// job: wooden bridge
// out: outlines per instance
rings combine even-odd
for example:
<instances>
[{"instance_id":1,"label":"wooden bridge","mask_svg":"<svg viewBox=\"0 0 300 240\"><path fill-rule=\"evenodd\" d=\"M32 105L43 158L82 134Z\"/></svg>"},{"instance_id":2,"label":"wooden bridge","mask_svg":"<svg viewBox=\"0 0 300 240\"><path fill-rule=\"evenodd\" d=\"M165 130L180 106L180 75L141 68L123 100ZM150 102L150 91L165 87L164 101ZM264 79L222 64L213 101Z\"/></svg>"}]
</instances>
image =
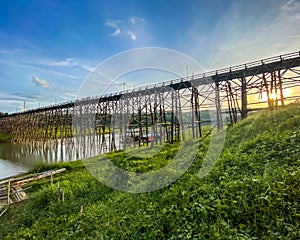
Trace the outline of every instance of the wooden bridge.
<instances>
[{"instance_id":1,"label":"wooden bridge","mask_svg":"<svg viewBox=\"0 0 300 240\"><path fill-rule=\"evenodd\" d=\"M197 138L202 135L203 126L211 123L219 129L223 128L224 123L234 124L240 119L246 118L249 112L266 107L273 108L297 101L299 97L300 69L300 51L288 54L282 55L227 68L194 75L140 88L97 97L80 99L74 101L12 114L0 118L0 132L11 133L13 142L25 142L46 144L50 142L56 146L66 144L86 156L94 151L103 152L118 149L125 149L133 145L152 144L160 144L164 141L174 141L188 137Z\"/></svg>"}]
</instances>

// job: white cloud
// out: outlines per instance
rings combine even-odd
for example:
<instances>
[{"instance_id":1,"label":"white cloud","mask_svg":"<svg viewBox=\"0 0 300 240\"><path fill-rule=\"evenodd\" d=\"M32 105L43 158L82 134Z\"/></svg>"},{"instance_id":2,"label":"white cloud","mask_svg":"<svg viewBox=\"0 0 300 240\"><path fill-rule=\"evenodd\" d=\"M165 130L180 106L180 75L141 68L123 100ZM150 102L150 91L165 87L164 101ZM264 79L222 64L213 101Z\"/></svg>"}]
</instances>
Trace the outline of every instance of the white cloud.
<instances>
[{"instance_id":1,"label":"white cloud","mask_svg":"<svg viewBox=\"0 0 300 240\"><path fill-rule=\"evenodd\" d=\"M32 82L36 85L43 88L47 88L49 87L49 83L45 80L40 78L41 77L33 76L32 78Z\"/></svg>"},{"instance_id":2,"label":"white cloud","mask_svg":"<svg viewBox=\"0 0 300 240\"><path fill-rule=\"evenodd\" d=\"M299 2L296 2L295 0L291 0L289 1L285 4L281 6L281 10L284 11L290 11L298 7L299 7Z\"/></svg>"},{"instance_id":3,"label":"white cloud","mask_svg":"<svg viewBox=\"0 0 300 240\"><path fill-rule=\"evenodd\" d=\"M73 58L67 58L63 60L55 60L51 59L53 60L46 59L48 60L43 60L39 61L39 64L49 66L75 66L79 64L75 61L75 59Z\"/></svg>"},{"instance_id":4,"label":"white cloud","mask_svg":"<svg viewBox=\"0 0 300 240\"><path fill-rule=\"evenodd\" d=\"M122 23L122 21L117 19L115 20L108 20L105 24L106 26L111 27L115 29L117 29L118 28L120 23Z\"/></svg>"},{"instance_id":5,"label":"white cloud","mask_svg":"<svg viewBox=\"0 0 300 240\"><path fill-rule=\"evenodd\" d=\"M43 99L43 96L39 94L29 93L23 93L17 92L12 94L8 94L6 93L0 92L0 100L4 100L7 101L11 100L18 101L37 101Z\"/></svg>"},{"instance_id":6,"label":"white cloud","mask_svg":"<svg viewBox=\"0 0 300 240\"><path fill-rule=\"evenodd\" d=\"M114 31L111 35L110 33L110 36L118 36L121 32L121 30L119 26L122 22L122 21L117 19L115 20L108 20L105 24L105 25L114 29Z\"/></svg>"},{"instance_id":7,"label":"white cloud","mask_svg":"<svg viewBox=\"0 0 300 240\"><path fill-rule=\"evenodd\" d=\"M114 33L110 34L110 36L118 36L121 32L120 28L117 28Z\"/></svg>"},{"instance_id":8,"label":"white cloud","mask_svg":"<svg viewBox=\"0 0 300 240\"><path fill-rule=\"evenodd\" d=\"M144 18L142 18L135 16L133 16L129 18L129 21L133 24L137 24L139 22L143 22L144 20Z\"/></svg>"},{"instance_id":9,"label":"white cloud","mask_svg":"<svg viewBox=\"0 0 300 240\"><path fill-rule=\"evenodd\" d=\"M93 68L89 66L74 58L67 58L63 60L51 60L47 59L43 60L36 60L32 62L29 62L25 63L25 66L35 69L39 70L40 71L52 73L57 75L69 78L77 79L81 77L70 74L67 74L67 69L63 72L58 71L57 72L58 68L65 67L69 67L72 71L73 72L74 72L72 67L76 67L78 71L78 67L86 71L92 71ZM46 68L41 68L41 66L45 66L48 68L44 69Z\"/></svg>"},{"instance_id":10,"label":"white cloud","mask_svg":"<svg viewBox=\"0 0 300 240\"><path fill-rule=\"evenodd\" d=\"M128 29L127 33L132 40L136 40L136 34L133 32L129 30Z\"/></svg>"},{"instance_id":11,"label":"white cloud","mask_svg":"<svg viewBox=\"0 0 300 240\"><path fill-rule=\"evenodd\" d=\"M86 70L91 72L95 70L96 68L97 67L93 67L86 65L81 65L82 68Z\"/></svg>"},{"instance_id":12,"label":"white cloud","mask_svg":"<svg viewBox=\"0 0 300 240\"><path fill-rule=\"evenodd\" d=\"M21 52L23 50L19 49L15 48L16 49L10 49L8 50L4 49L0 49L0 54L16 54Z\"/></svg>"},{"instance_id":13,"label":"white cloud","mask_svg":"<svg viewBox=\"0 0 300 240\"><path fill-rule=\"evenodd\" d=\"M267 3L272 6L266 11L265 7L258 7L242 1L234 4L230 10L223 16L215 27L211 34L211 38L209 47L211 52L209 61L206 64L208 68L213 69L247 62L299 50L300 44L300 3L292 0L283 5L270 1ZM249 15L243 14L243 8L255 13Z\"/></svg>"},{"instance_id":14,"label":"white cloud","mask_svg":"<svg viewBox=\"0 0 300 240\"><path fill-rule=\"evenodd\" d=\"M144 19L136 16L132 16L128 18L127 21L117 20L119 19L114 20L110 20L106 21L105 25L111 28L113 28L114 32L109 35L114 37L122 35L125 36L129 37L132 40L136 40L137 38L137 36L135 32L136 28L140 28L136 25L138 25L138 23L145 21ZM129 23L128 21L129 19Z\"/></svg>"},{"instance_id":15,"label":"white cloud","mask_svg":"<svg viewBox=\"0 0 300 240\"><path fill-rule=\"evenodd\" d=\"M76 66L78 63L72 58L67 58L64 60L60 61L56 61L50 62L50 64L48 65L57 66Z\"/></svg>"}]
</instances>

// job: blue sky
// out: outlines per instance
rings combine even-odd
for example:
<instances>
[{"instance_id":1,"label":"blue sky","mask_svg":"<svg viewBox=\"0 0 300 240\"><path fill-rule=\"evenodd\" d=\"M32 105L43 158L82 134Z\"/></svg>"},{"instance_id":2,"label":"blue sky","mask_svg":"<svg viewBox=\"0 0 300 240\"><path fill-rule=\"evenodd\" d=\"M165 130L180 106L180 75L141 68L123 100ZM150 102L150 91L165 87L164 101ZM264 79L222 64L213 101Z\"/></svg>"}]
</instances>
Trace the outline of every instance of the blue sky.
<instances>
[{"instance_id":1,"label":"blue sky","mask_svg":"<svg viewBox=\"0 0 300 240\"><path fill-rule=\"evenodd\" d=\"M21 111L25 100L27 109L75 99L81 85L88 75L100 62L121 52L136 48L149 47L169 48L183 53L193 58L201 64L205 70L211 70L281 54L300 50L300 2L296 0L255 0L251 1L237 0L213 0L209 1L195 0L189 0L113 1L88 0L84 1L56 0L2 0L0 11L0 111L5 112ZM146 78L138 83L144 85L152 82ZM121 90L123 86L121 84L117 87Z\"/></svg>"}]
</instances>

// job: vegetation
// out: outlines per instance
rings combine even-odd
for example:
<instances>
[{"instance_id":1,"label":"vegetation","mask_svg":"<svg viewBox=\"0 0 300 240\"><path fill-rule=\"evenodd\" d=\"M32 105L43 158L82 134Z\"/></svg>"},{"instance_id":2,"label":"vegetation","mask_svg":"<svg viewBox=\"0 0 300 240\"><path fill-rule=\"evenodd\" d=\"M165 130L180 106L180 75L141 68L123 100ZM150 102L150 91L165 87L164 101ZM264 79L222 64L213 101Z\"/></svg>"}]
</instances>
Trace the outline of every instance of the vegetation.
<instances>
[{"instance_id":1,"label":"vegetation","mask_svg":"<svg viewBox=\"0 0 300 240\"><path fill-rule=\"evenodd\" d=\"M7 112L0 112L0 117L5 116L9 115L8 114Z\"/></svg>"},{"instance_id":2,"label":"vegetation","mask_svg":"<svg viewBox=\"0 0 300 240\"><path fill-rule=\"evenodd\" d=\"M54 168L67 167L66 173L54 178L54 187L48 179L32 184L30 199L18 206L12 207L0 219L0 239L300 239L300 127L300 105L295 105L276 110L263 112L253 115L228 129L225 146L219 159L210 174L203 178L198 177L199 170L208 147L209 138L202 139L199 143L199 150L189 170L174 183L163 189L151 193L135 194L125 193L111 189L97 181L84 167L81 162L57 164ZM178 145L165 145L161 151L147 160L129 156L130 154L120 151L109 155L117 165L127 170L141 172L156 170L169 162L177 151ZM64 202L57 194L58 181L65 194ZM34 171L43 171L54 166L42 166Z\"/></svg>"},{"instance_id":3,"label":"vegetation","mask_svg":"<svg viewBox=\"0 0 300 240\"><path fill-rule=\"evenodd\" d=\"M7 143L11 141L11 136L7 134L3 133L0 133L0 143Z\"/></svg>"}]
</instances>

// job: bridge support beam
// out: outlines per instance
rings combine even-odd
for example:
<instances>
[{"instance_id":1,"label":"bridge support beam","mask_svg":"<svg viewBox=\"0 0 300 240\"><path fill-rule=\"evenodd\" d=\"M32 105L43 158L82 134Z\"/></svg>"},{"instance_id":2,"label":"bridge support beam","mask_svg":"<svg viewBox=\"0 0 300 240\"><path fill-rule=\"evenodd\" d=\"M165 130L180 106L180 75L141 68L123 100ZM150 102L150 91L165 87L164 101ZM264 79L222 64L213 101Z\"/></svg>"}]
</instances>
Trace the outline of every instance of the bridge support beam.
<instances>
[{"instance_id":1,"label":"bridge support beam","mask_svg":"<svg viewBox=\"0 0 300 240\"><path fill-rule=\"evenodd\" d=\"M241 118L244 119L247 117L247 111L248 113L247 106L247 84L246 79L244 76L241 80L241 106L242 104L241 109Z\"/></svg>"},{"instance_id":2,"label":"bridge support beam","mask_svg":"<svg viewBox=\"0 0 300 240\"><path fill-rule=\"evenodd\" d=\"M281 71L279 69L278 71L278 82L280 93L281 105L284 106L284 97L282 83L281 75Z\"/></svg>"},{"instance_id":3,"label":"bridge support beam","mask_svg":"<svg viewBox=\"0 0 300 240\"><path fill-rule=\"evenodd\" d=\"M221 108L220 93L219 83L217 81L215 84L215 102L216 110L217 124L217 128L218 130L222 130L223 129L222 116Z\"/></svg>"}]
</instances>

